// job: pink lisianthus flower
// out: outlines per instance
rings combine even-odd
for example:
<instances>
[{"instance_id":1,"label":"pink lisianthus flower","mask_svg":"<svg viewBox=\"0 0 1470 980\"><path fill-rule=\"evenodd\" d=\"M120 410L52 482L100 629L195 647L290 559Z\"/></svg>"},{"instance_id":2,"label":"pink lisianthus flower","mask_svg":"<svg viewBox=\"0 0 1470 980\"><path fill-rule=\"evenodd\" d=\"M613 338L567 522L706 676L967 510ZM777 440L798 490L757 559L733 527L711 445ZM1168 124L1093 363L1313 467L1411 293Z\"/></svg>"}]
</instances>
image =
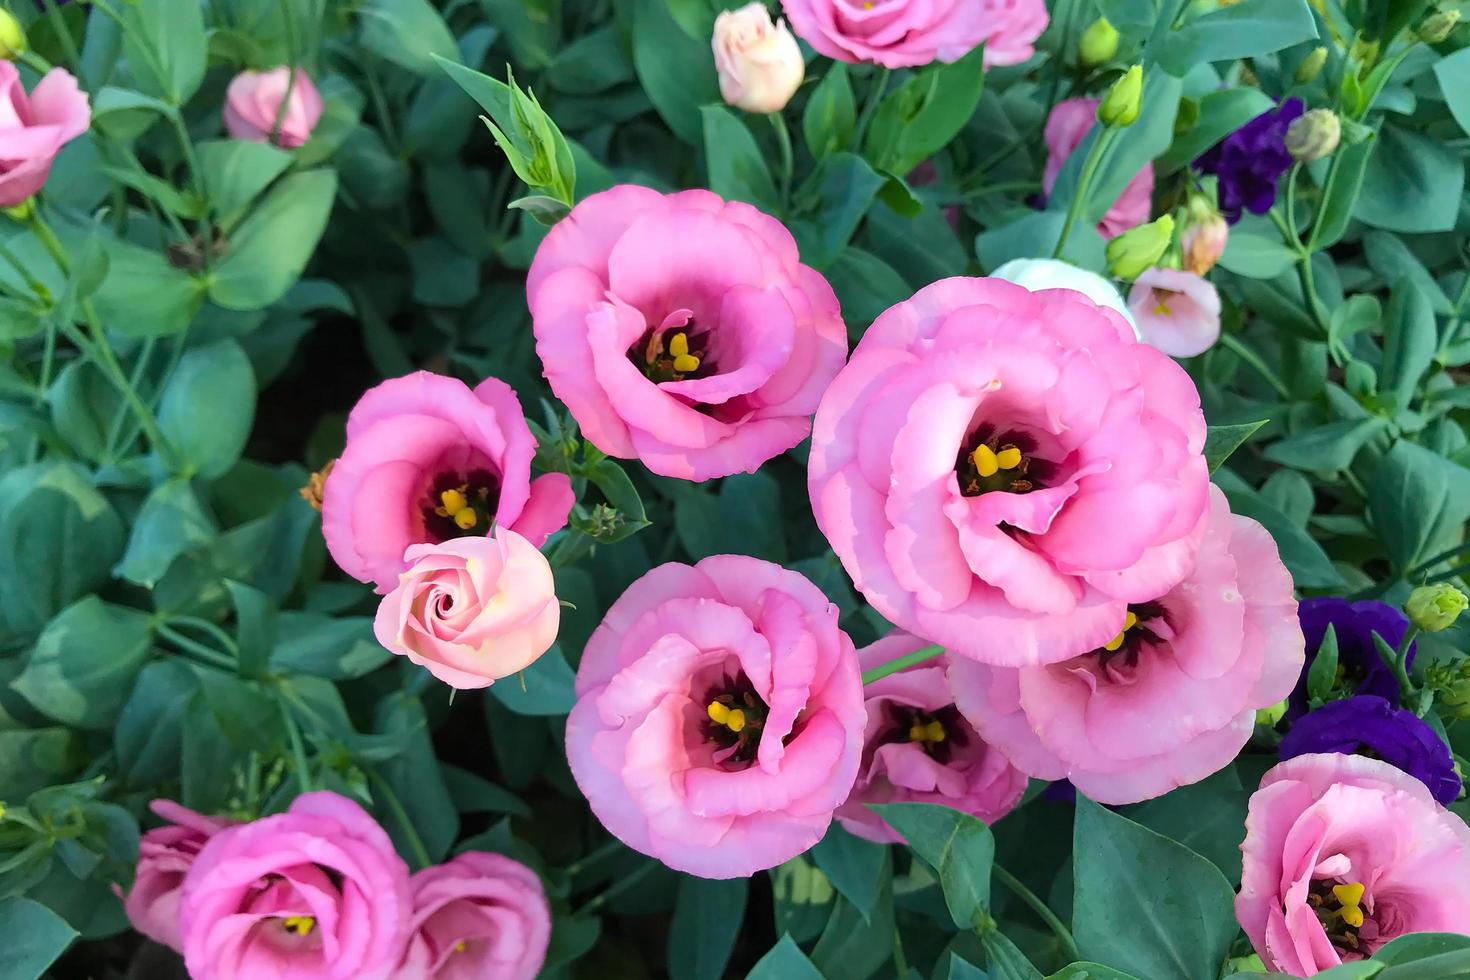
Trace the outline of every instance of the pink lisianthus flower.
<instances>
[{"instance_id":1,"label":"pink lisianthus flower","mask_svg":"<svg viewBox=\"0 0 1470 980\"><path fill-rule=\"evenodd\" d=\"M384 382L364 394L348 417L346 447L325 481L322 504L323 535L334 561L353 578L376 584L379 594L393 589L408 566L405 553L412 544L437 544L465 536L486 536L494 526L513 530L537 547L565 524L575 498L567 475L553 472L531 480L531 462L537 447L515 393L507 384L491 377L472 390L458 380L424 371Z\"/></svg>"},{"instance_id":2,"label":"pink lisianthus flower","mask_svg":"<svg viewBox=\"0 0 1470 980\"><path fill-rule=\"evenodd\" d=\"M1057 104L1048 118L1044 131L1044 138L1048 151L1043 177L1043 189L1050 194L1065 163L1078 148L1095 122L1099 99L1073 98ZM1135 175L1099 223L1098 231L1107 240L1150 220L1155 178L1153 167L1150 162Z\"/></svg>"},{"instance_id":3,"label":"pink lisianthus flower","mask_svg":"<svg viewBox=\"0 0 1470 980\"><path fill-rule=\"evenodd\" d=\"M809 465L809 489L815 518L858 588L886 620L959 656L1003 666L1026 666L1067 660L1102 646L1122 629L1129 603L1155 599L1189 574L1208 511L1208 473L1202 453L1206 430L1194 384L1176 363L1137 341L1124 318L1071 289L1032 291L1002 280L954 278L932 284L877 318L826 395L817 413Z\"/></svg>"},{"instance_id":4,"label":"pink lisianthus flower","mask_svg":"<svg viewBox=\"0 0 1470 980\"><path fill-rule=\"evenodd\" d=\"M1041 779L1070 779L1080 793L1105 804L1124 804L1151 798L1202 779L1229 764L1250 738L1256 711L1282 701L1291 691L1304 664L1304 641L1297 619L1292 580L1269 533L1253 520L1231 514L1222 492L1212 486L1209 520L1192 573L1171 591L1154 600L1130 604L1124 630L1092 652L1061 663L1013 669L956 659L950 663L949 679L960 710L982 736L1026 772Z\"/></svg>"},{"instance_id":5,"label":"pink lisianthus flower","mask_svg":"<svg viewBox=\"0 0 1470 980\"><path fill-rule=\"evenodd\" d=\"M873 62L891 68L918 67L937 61L949 63L959 60L980 44L985 44L984 67L1018 65L1034 55L1034 43L1046 29L1049 17L1044 0L806 0L783 0L783 6L795 32L819 53L848 63Z\"/></svg>"},{"instance_id":6,"label":"pink lisianthus flower","mask_svg":"<svg viewBox=\"0 0 1470 980\"><path fill-rule=\"evenodd\" d=\"M292 81L292 69L283 66L265 71L243 71L232 80L227 89L223 113L225 128L234 139L256 142L270 142L287 149L300 147L308 141L324 110L323 99L305 71L297 67Z\"/></svg>"},{"instance_id":7,"label":"pink lisianthus flower","mask_svg":"<svg viewBox=\"0 0 1470 980\"><path fill-rule=\"evenodd\" d=\"M956 708L946 680L943 656L889 675L864 687L867 715L862 766L852 793L835 816L850 833L881 843L899 843L903 839L867 805L897 802L920 802L940 804L992 823L1013 809L1026 790L1029 778L995 749L987 745ZM921 639L896 631L858 652L860 666L866 672L926 646Z\"/></svg>"},{"instance_id":8,"label":"pink lisianthus flower","mask_svg":"<svg viewBox=\"0 0 1470 980\"><path fill-rule=\"evenodd\" d=\"M837 626L838 612L817 587L798 574L745 555L707 557L694 566L671 563L657 567L635 582L612 606L586 646L576 679L577 702L567 722L566 749L573 776L603 825L627 845L675 869L706 878L741 877L781 864L818 842L851 789L861 760L865 715L857 658L849 637Z\"/></svg>"},{"instance_id":9,"label":"pink lisianthus flower","mask_svg":"<svg viewBox=\"0 0 1470 980\"><path fill-rule=\"evenodd\" d=\"M384 831L358 804L334 793L322 791L298 795L286 812L218 831L203 848L186 877L180 907L180 928L186 967L195 980L277 977L287 980L386 980L394 975L409 936L412 907L407 868Z\"/></svg>"},{"instance_id":10,"label":"pink lisianthus flower","mask_svg":"<svg viewBox=\"0 0 1470 980\"><path fill-rule=\"evenodd\" d=\"M29 95L24 91L16 64L0 59L0 207L14 207L40 191L48 177L54 160L64 145L86 132L91 122L91 112L86 94L80 90L76 78L62 68L51 69L36 85Z\"/></svg>"},{"instance_id":11,"label":"pink lisianthus flower","mask_svg":"<svg viewBox=\"0 0 1470 980\"><path fill-rule=\"evenodd\" d=\"M702 189L666 195L635 185L622 185L586 198L552 229L540 247L528 275L527 292L543 371L557 397L568 406L588 440L610 456L639 459L660 475L700 481L754 469L797 444L810 433L810 419L822 392L844 362L848 340L833 290L821 275L800 263L795 241L781 223L744 203L728 202Z\"/></svg>"},{"instance_id":12,"label":"pink lisianthus flower","mask_svg":"<svg viewBox=\"0 0 1470 980\"><path fill-rule=\"evenodd\" d=\"M534 980L544 962L552 928L551 910L537 873L508 857L484 852L465 852L440 865L429 867L414 874L411 881L414 901L413 930L403 964L393 980Z\"/></svg>"},{"instance_id":13,"label":"pink lisianthus flower","mask_svg":"<svg viewBox=\"0 0 1470 980\"><path fill-rule=\"evenodd\" d=\"M202 815L172 801L159 799L149 804L153 812L171 823L145 832L139 841L139 857L134 881L124 900L125 911L134 928L155 941L178 951L182 951L179 927L179 903L185 877L205 844L219 831L231 825L230 820Z\"/></svg>"},{"instance_id":14,"label":"pink lisianthus flower","mask_svg":"<svg viewBox=\"0 0 1470 980\"><path fill-rule=\"evenodd\" d=\"M1244 841L1242 886L1235 902L1237 917L1268 969L1306 978L1350 961L1366 959L1393 938L1416 932L1470 933L1470 831L1461 819L1437 803L1423 783L1382 760L1334 753L1298 756L1269 770L1250 800Z\"/></svg>"},{"instance_id":15,"label":"pink lisianthus flower","mask_svg":"<svg viewBox=\"0 0 1470 980\"><path fill-rule=\"evenodd\" d=\"M1195 273L1165 268L1151 268L1138 277L1129 293L1129 306L1137 323L1144 342L1173 357L1191 357L1204 353L1218 341L1221 330L1221 300L1214 285Z\"/></svg>"}]
</instances>

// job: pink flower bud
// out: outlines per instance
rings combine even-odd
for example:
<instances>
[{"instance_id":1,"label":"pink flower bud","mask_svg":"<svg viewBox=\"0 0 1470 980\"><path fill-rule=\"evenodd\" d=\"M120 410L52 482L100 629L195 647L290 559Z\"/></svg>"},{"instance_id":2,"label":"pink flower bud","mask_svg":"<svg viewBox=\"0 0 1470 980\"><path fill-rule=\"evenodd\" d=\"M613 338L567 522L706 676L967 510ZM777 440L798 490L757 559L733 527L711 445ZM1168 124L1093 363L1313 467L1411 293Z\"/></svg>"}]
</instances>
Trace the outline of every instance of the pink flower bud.
<instances>
[{"instance_id":1,"label":"pink flower bud","mask_svg":"<svg viewBox=\"0 0 1470 980\"><path fill-rule=\"evenodd\" d=\"M767 9L762 2L752 2L737 10L722 12L715 21L712 47L722 95L728 104L752 113L774 113L783 109L804 79L804 61L798 44L784 22L773 22Z\"/></svg>"},{"instance_id":2,"label":"pink flower bud","mask_svg":"<svg viewBox=\"0 0 1470 980\"><path fill-rule=\"evenodd\" d=\"M296 69L293 83L290 68L282 66L265 72L245 71L236 76L228 86L223 114L226 129L233 138L246 141L267 142L286 148L296 148L306 143L323 113L323 99L304 70Z\"/></svg>"},{"instance_id":3,"label":"pink flower bud","mask_svg":"<svg viewBox=\"0 0 1470 980\"><path fill-rule=\"evenodd\" d=\"M1229 226L1222 216L1205 201L1191 202L1185 228L1181 235L1181 244L1184 270L1203 277L1217 264L1228 243Z\"/></svg>"}]
</instances>

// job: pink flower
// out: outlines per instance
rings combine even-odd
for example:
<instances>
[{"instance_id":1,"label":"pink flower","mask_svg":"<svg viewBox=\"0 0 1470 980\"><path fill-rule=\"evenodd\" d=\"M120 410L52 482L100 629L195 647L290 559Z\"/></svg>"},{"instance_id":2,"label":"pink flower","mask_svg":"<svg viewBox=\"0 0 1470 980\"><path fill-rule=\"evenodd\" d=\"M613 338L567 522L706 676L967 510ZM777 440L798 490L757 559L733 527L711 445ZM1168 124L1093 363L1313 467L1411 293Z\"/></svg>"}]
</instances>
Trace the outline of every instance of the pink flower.
<instances>
[{"instance_id":1,"label":"pink flower","mask_svg":"<svg viewBox=\"0 0 1470 980\"><path fill-rule=\"evenodd\" d=\"M783 22L773 22L767 7L759 0L755 0L741 8L722 11L716 19L712 39L712 47L722 96L728 104L753 113L779 112L784 108L801 84L805 71L805 63L797 41Z\"/></svg>"},{"instance_id":2,"label":"pink flower","mask_svg":"<svg viewBox=\"0 0 1470 980\"><path fill-rule=\"evenodd\" d=\"M542 885L534 871L508 857L484 852L466 852L443 864L418 871L411 879L414 900L413 931L403 964L393 980L481 980L534 980L545 959L551 932L551 912Z\"/></svg>"},{"instance_id":3,"label":"pink flower","mask_svg":"<svg viewBox=\"0 0 1470 980\"><path fill-rule=\"evenodd\" d=\"M1150 798L1202 779L1227 765L1245 745L1253 729L1256 710L1280 702L1291 692L1304 664L1304 641L1297 619L1292 580L1269 533L1253 520L1231 514L1222 492L1212 486L1209 520L1192 573L1172 590L1155 600L1130 603L1127 624L1118 636L1089 653L1061 663L1013 669L954 659L948 673L958 707L979 733L1025 772L1042 779L1069 778L1081 793L1102 803L1123 804Z\"/></svg>"},{"instance_id":4,"label":"pink flower","mask_svg":"<svg viewBox=\"0 0 1470 980\"><path fill-rule=\"evenodd\" d=\"M262 72L243 71L232 80L227 90L223 112L225 127L233 138L246 141L267 142L286 148L300 147L308 141L323 112L323 99L304 70L296 68L293 84L290 68L283 66ZM289 99L282 116L282 103L287 100L289 87Z\"/></svg>"},{"instance_id":5,"label":"pink flower","mask_svg":"<svg viewBox=\"0 0 1470 980\"><path fill-rule=\"evenodd\" d=\"M240 980L270 977L285 980L383 980L394 975L409 936L412 910L408 869L395 852L387 835L358 804L329 791L299 795L286 812L218 831L199 854L185 880L180 908L180 928L186 967L195 980Z\"/></svg>"},{"instance_id":6,"label":"pink flower","mask_svg":"<svg viewBox=\"0 0 1470 980\"><path fill-rule=\"evenodd\" d=\"M1070 289L1032 291L999 279L953 278L932 284L878 317L828 391L817 413L809 465L809 491L817 522L861 592L886 620L965 657L1008 667L1063 661L1102 646L1122 629L1128 603L1152 600L1185 578L1205 527L1208 475L1202 452L1206 430L1194 384L1176 363L1136 341L1125 319Z\"/></svg>"},{"instance_id":7,"label":"pink flower","mask_svg":"<svg viewBox=\"0 0 1470 980\"><path fill-rule=\"evenodd\" d=\"M1203 353L1218 341L1221 329L1221 301L1214 285L1194 273L1158 267L1145 271L1135 282L1129 294L1129 304L1144 342L1173 357L1191 357Z\"/></svg>"},{"instance_id":8,"label":"pink flower","mask_svg":"<svg viewBox=\"0 0 1470 980\"><path fill-rule=\"evenodd\" d=\"M899 843L902 839L867 804L898 802L923 802L941 804L992 823L1013 809L1025 792L1029 779L998 751L987 745L957 710L945 678L945 658L941 657L906 669L865 686L867 721L862 766L851 796L835 815L848 832L881 843ZM925 642L897 630L858 652L861 668L868 671L926 646Z\"/></svg>"},{"instance_id":9,"label":"pink flower","mask_svg":"<svg viewBox=\"0 0 1470 980\"><path fill-rule=\"evenodd\" d=\"M407 566L405 551L411 544L435 544L465 536L485 536L493 526L512 529L539 548L549 535L563 527L575 499L568 476L556 472L531 480L530 469L536 446L514 391L494 377L481 382L472 392L459 380L423 372L383 382L363 395L347 419L347 446L326 480L322 503L323 535L334 560L349 576L376 584L379 594L392 589Z\"/></svg>"},{"instance_id":10,"label":"pink flower","mask_svg":"<svg viewBox=\"0 0 1470 980\"><path fill-rule=\"evenodd\" d=\"M150 809L171 824L146 831L139 842L139 857L134 882L125 899L125 911L134 928L155 941L178 951L182 949L178 922L180 897L185 877L201 850L214 834L232 824L230 820L201 815L172 801L159 799L151 802Z\"/></svg>"},{"instance_id":11,"label":"pink flower","mask_svg":"<svg viewBox=\"0 0 1470 980\"><path fill-rule=\"evenodd\" d=\"M865 716L859 670L852 642L837 626L837 610L816 587L800 575L754 557L723 555L707 558L693 566L662 564L639 579L615 602L585 648L576 681L577 702L568 719L565 746L574 778L604 826L629 846L678 870L709 878L742 877L782 863L816 844L853 786L861 756Z\"/></svg>"},{"instance_id":12,"label":"pink flower","mask_svg":"<svg viewBox=\"0 0 1470 980\"><path fill-rule=\"evenodd\" d=\"M404 556L411 566L380 604L373 627L377 639L386 649L428 669L435 677L457 689L483 688L534 663L555 641L559 629L560 607L549 562L528 540L513 531L498 527L491 537L471 537L410 547Z\"/></svg>"},{"instance_id":13,"label":"pink flower","mask_svg":"<svg viewBox=\"0 0 1470 980\"><path fill-rule=\"evenodd\" d=\"M527 290L543 370L556 396L568 406L587 438L608 455L640 459L657 474L699 481L758 468L763 462L797 445L810 431L810 414L847 354L846 333L832 289L821 275L800 263L794 240L781 223L749 206L698 189L669 195L633 185L622 185L584 200L545 237L529 272Z\"/></svg>"},{"instance_id":14,"label":"pink flower","mask_svg":"<svg viewBox=\"0 0 1470 980\"><path fill-rule=\"evenodd\" d=\"M985 67L1013 65L1026 61L1034 54L1034 43L1047 27L1049 17L1043 0L816 0L783 0L783 6L795 32L822 55L850 63L869 61L892 68L917 67L936 61L955 62L984 42L986 46L984 58Z\"/></svg>"},{"instance_id":15,"label":"pink flower","mask_svg":"<svg viewBox=\"0 0 1470 980\"><path fill-rule=\"evenodd\" d=\"M1073 98L1057 104L1048 119L1043 133L1048 152L1043 179L1043 187L1047 194L1051 192L1064 165L1082 142L1095 122L1099 99ZM1155 176L1151 162L1135 175L1100 222L1098 229L1103 238L1110 239L1150 219Z\"/></svg>"},{"instance_id":16,"label":"pink flower","mask_svg":"<svg viewBox=\"0 0 1470 980\"><path fill-rule=\"evenodd\" d=\"M1250 801L1244 842L1242 887L1235 903L1239 921L1268 969L1304 977L1369 956L1392 938L1414 932L1470 933L1470 831L1461 819L1438 804L1423 783L1379 759L1333 753L1297 756L1268 771Z\"/></svg>"},{"instance_id":17,"label":"pink flower","mask_svg":"<svg viewBox=\"0 0 1470 980\"><path fill-rule=\"evenodd\" d=\"M62 146L86 132L90 124L91 114L86 94L80 91L76 79L64 69L54 68L40 80L28 96L24 90L15 63L0 60L0 207L11 207L26 201L41 189Z\"/></svg>"}]
</instances>

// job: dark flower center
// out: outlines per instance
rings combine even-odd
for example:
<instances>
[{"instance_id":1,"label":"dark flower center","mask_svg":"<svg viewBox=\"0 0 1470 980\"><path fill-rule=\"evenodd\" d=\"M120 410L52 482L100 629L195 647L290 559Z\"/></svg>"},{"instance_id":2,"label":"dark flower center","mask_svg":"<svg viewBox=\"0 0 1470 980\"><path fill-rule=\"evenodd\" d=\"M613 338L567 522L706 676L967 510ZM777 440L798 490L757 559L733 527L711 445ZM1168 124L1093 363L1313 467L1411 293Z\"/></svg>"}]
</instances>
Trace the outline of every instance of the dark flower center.
<instances>
[{"instance_id":1,"label":"dark flower center","mask_svg":"<svg viewBox=\"0 0 1470 980\"><path fill-rule=\"evenodd\" d=\"M499 476L487 469L476 469L466 473L441 473L432 482L421 504L426 533L432 542L438 543L460 537L489 534L498 507L501 484Z\"/></svg>"},{"instance_id":2,"label":"dark flower center","mask_svg":"<svg viewBox=\"0 0 1470 980\"><path fill-rule=\"evenodd\" d=\"M717 745L721 751L730 750L721 761L728 765L744 766L755 760L763 731L770 708L757 692L744 671L738 671L734 676L726 675L710 689L702 701L707 706L702 728L705 739Z\"/></svg>"},{"instance_id":3,"label":"dark flower center","mask_svg":"<svg viewBox=\"0 0 1470 980\"><path fill-rule=\"evenodd\" d=\"M969 741L958 710L953 704L932 712L909 705L888 702L884 727L876 738L876 744L905 743L918 744L926 754L942 765L948 763L956 750L965 747Z\"/></svg>"},{"instance_id":4,"label":"dark flower center","mask_svg":"<svg viewBox=\"0 0 1470 980\"><path fill-rule=\"evenodd\" d=\"M1359 882L1342 883L1327 879L1318 879L1311 882L1306 902L1313 910L1333 944L1344 951L1360 952L1362 943L1358 932L1365 920L1365 914L1361 904L1364 897L1365 886Z\"/></svg>"},{"instance_id":5,"label":"dark flower center","mask_svg":"<svg viewBox=\"0 0 1470 980\"><path fill-rule=\"evenodd\" d=\"M1143 644L1157 644L1162 641L1151 625L1158 621L1167 621L1167 612L1157 601L1129 605L1123 628L1118 635L1092 654L1098 657L1099 666L1105 669L1127 668L1131 669L1137 666Z\"/></svg>"},{"instance_id":6,"label":"dark flower center","mask_svg":"<svg viewBox=\"0 0 1470 980\"><path fill-rule=\"evenodd\" d=\"M962 496L973 497L996 491L1022 494L1050 485L1057 475L1056 465L1035 455L1037 448L1036 440L1024 432L982 423L963 444L956 462L956 471Z\"/></svg>"},{"instance_id":7,"label":"dark flower center","mask_svg":"<svg viewBox=\"0 0 1470 980\"><path fill-rule=\"evenodd\" d=\"M628 357L654 383L686 380L706 377L714 373L707 351L708 331L697 329L691 321L682 327L666 329L650 329L627 351Z\"/></svg>"}]
</instances>

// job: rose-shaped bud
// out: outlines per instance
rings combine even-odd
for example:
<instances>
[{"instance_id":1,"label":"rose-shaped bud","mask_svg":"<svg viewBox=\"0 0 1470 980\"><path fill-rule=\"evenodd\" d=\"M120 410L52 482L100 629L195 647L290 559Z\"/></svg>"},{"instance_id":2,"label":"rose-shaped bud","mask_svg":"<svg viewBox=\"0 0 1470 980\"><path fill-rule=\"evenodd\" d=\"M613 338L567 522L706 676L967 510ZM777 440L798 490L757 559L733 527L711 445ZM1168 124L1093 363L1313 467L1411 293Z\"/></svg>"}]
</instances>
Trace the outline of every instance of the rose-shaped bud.
<instances>
[{"instance_id":1,"label":"rose-shaped bud","mask_svg":"<svg viewBox=\"0 0 1470 980\"><path fill-rule=\"evenodd\" d=\"M1065 163L1076 151L1096 122L1099 100L1086 98L1073 98L1058 103L1046 120L1043 136L1048 151L1043 176L1043 190L1050 194ZM1155 175L1152 163L1146 163L1133 177L1099 222L1098 231L1106 239L1110 239L1148 220L1151 212Z\"/></svg>"},{"instance_id":2,"label":"rose-shaped bud","mask_svg":"<svg viewBox=\"0 0 1470 980\"><path fill-rule=\"evenodd\" d=\"M1158 263L1168 250L1173 238L1175 223L1172 215L1165 215L1152 222L1131 229L1108 242L1106 254L1110 274L1119 279L1131 282Z\"/></svg>"},{"instance_id":3,"label":"rose-shaped bud","mask_svg":"<svg viewBox=\"0 0 1470 980\"><path fill-rule=\"evenodd\" d=\"M471 851L415 873L410 881L413 893L413 932L401 967L392 980L459 980L463 978L494 978L498 980L534 980L544 963L551 933L551 912L541 881L533 870L514 860L497 854Z\"/></svg>"},{"instance_id":4,"label":"rose-shaped bud","mask_svg":"<svg viewBox=\"0 0 1470 980\"><path fill-rule=\"evenodd\" d=\"M0 59L11 60L16 58L25 53L27 49L27 39L24 29L15 16L5 9L0 7Z\"/></svg>"},{"instance_id":5,"label":"rose-shaped bud","mask_svg":"<svg viewBox=\"0 0 1470 980\"><path fill-rule=\"evenodd\" d=\"M752 113L781 112L804 79L805 63L798 44L784 22L773 22L764 2L756 0L737 10L726 10L716 18L712 41L713 52L722 96L728 104Z\"/></svg>"},{"instance_id":6,"label":"rose-shaped bud","mask_svg":"<svg viewBox=\"0 0 1470 980\"><path fill-rule=\"evenodd\" d=\"M1141 109L1143 82L1143 71L1141 65L1134 65L1120 78L1114 84L1102 99L1097 111L1097 118L1105 127L1120 128L1131 126L1138 119Z\"/></svg>"},{"instance_id":7,"label":"rose-shaped bud","mask_svg":"<svg viewBox=\"0 0 1470 980\"><path fill-rule=\"evenodd\" d=\"M1150 268L1137 278L1130 292L1129 303L1143 341L1172 357L1185 358L1202 354L1216 343L1221 331L1221 300L1215 286L1195 273L1167 268Z\"/></svg>"},{"instance_id":8,"label":"rose-shaped bud","mask_svg":"<svg viewBox=\"0 0 1470 980\"><path fill-rule=\"evenodd\" d=\"M201 850L216 833L232 824L229 820L201 815L172 801L159 799L151 802L150 809L170 824L144 832L139 842L139 855L134 882L124 901L125 911L134 928L155 941L182 953L179 925L179 905L185 878Z\"/></svg>"},{"instance_id":9,"label":"rose-shaped bud","mask_svg":"<svg viewBox=\"0 0 1470 980\"><path fill-rule=\"evenodd\" d=\"M1122 295L1111 281L1097 274L1057 259L1030 259L1022 258L1009 261L991 273L991 277L1005 280L1022 286L1032 292L1057 289L1068 289L1082 294L1098 306L1114 310L1128 321L1137 335L1137 327Z\"/></svg>"},{"instance_id":10,"label":"rose-shaped bud","mask_svg":"<svg viewBox=\"0 0 1470 980\"><path fill-rule=\"evenodd\" d=\"M41 189L62 146L86 132L90 124L91 113L86 94L79 89L76 79L64 69L54 68L40 80L29 95L24 91L15 63L0 60L0 133L5 134L0 141L0 208L22 208L26 211L8 212L21 221L30 208L29 199Z\"/></svg>"},{"instance_id":11,"label":"rose-shaped bud","mask_svg":"<svg viewBox=\"0 0 1470 980\"><path fill-rule=\"evenodd\" d=\"M575 780L605 828L630 847L681 871L708 878L744 877L787 861L819 842L852 787L861 761L866 717L857 658L850 639L838 626L838 610L815 585L796 573L745 555L719 555L693 565L664 564L643 575L613 604L585 647L576 678L577 701L566 723L566 753Z\"/></svg>"},{"instance_id":12,"label":"rose-shaped bud","mask_svg":"<svg viewBox=\"0 0 1470 980\"><path fill-rule=\"evenodd\" d=\"M252 142L269 142L284 148L296 148L306 143L323 113L324 103L317 89L304 70L282 66L263 72L243 71L231 81L226 92L223 114L226 129L233 138Z\"/></svg>"},{"instance_id":13,"label":"rose-shaped bud","mask_svg":"<svg viewBox=\"0 0 1470 980\"><path fill-rule=\"evenodd\" d=\"M469 537L410 547L404 555L410 566L396 586L381 602L373 624L376 637L384 647L429 670L437 678L457 689L481 688L528 667L550 648L559 632L560 606L550 565L538 549L517 532L497 527L491 537Z\"/></svg>"},{"instance_id":14,"label":"rose-shaped bud","mask_svg":"<svg viewBox=\"0 0 1470 980\"><path fill-rule=\"evenodd\" d=\"M1115 56L1119 47L1119 33L1106 17L1099 17L1084 32L1079 43L1079 60L1083 66L1092 67L1104 64Z\"/></svg>"},{"instance_id":15,"label":"rose-shaped bud","mask_svg":"<svg viewBox=\"0 0 1470 980\"><path fill-rule=\"evenodd\" d=\"M1291 124L1286 133L1285 144L1288 153L1300 163L1308 163L1330 156L1337 148L1341 139L1341 123L1336 113L1329 109L1315 109L1306 113Z\"/></svg>"},{"instance_id":16,"label":"rose-shaped bud","mask_svg":"<svg viewBox=\"0 0 1470 980\"><path fill-rule=\"evenodd\" d=\"M1298 84L1309 84L1319 76L1325 66L1328 56L1328 51L1326 47L1320 46L1311 51L1300 64L1295 74L1295 79Z\"/></svg>"},{"instance_id":17,"label":"rose-shaped bud","mask_svg":"<svg viewBox=\"0 0 1470 980\"><path fill-rule=\"evenodd\" d=\"M918 67L937 61L950 64L984 43L984 67L1007 66L1026 62L1034 53L1034 43L1046 29L1049 17L1045 0L966 0L963 8L921 0L886 0L880 9L864 8L850 0L781 0L794 32L822 55L848 63L873 62L891 68Z\"/></svg>"},{"instance_id":18,"label":"rose-shaped bud","mask_svg":"<svg viewBox=\"0 0 1470 980\"><path fill-rule=\"evenodd\" d=\"M1206 196L1197 194L1191 197L1187 213L1187 220L1180 237L1181 250L1184 270L1199 276L1204 276L1217 264L1228 243L1229 225Z\"/></svg>"},{"instance_id":19,"label":"rose-shaped bud","mask_svg":"<svg viewBox=\"0 0 1470 980\"><path fill-rule=\"evenodd\" d=\"M320 980L388 980L395 977L410 933L413 906L408 869L385 832L356 802L324 790L297 796L286 812L218 831L198 855L185 880L178 919L188 975L199 980L257 977L311 977Z\"/></svg>"},{"instance_id":20,"label":"rose-shaped bud","mask_svg":"<svg viewBox=\"0 0 1470 980\"><path fill-rule=\"evenodd\" d=\"M1449 582L1418 587L1411 593L1405 605L1405 610L1412 624L1424 632L1440 632L1451 627L1470 604L1470 598Z\"/></svg>"},{"instance_id":21,"label":"rose-shaped bud","mask_svg":"<svg viewBox=\"0 0 1470 980\"><path fill-rule=\"evenodd\" d=\"M1438 44L1446 41L1461 19L1461 11L1456 8L1446 10L1437 10L1421 23L1416 32L1419 39L1427 44Z\"/></svg>"}]
</instances>

